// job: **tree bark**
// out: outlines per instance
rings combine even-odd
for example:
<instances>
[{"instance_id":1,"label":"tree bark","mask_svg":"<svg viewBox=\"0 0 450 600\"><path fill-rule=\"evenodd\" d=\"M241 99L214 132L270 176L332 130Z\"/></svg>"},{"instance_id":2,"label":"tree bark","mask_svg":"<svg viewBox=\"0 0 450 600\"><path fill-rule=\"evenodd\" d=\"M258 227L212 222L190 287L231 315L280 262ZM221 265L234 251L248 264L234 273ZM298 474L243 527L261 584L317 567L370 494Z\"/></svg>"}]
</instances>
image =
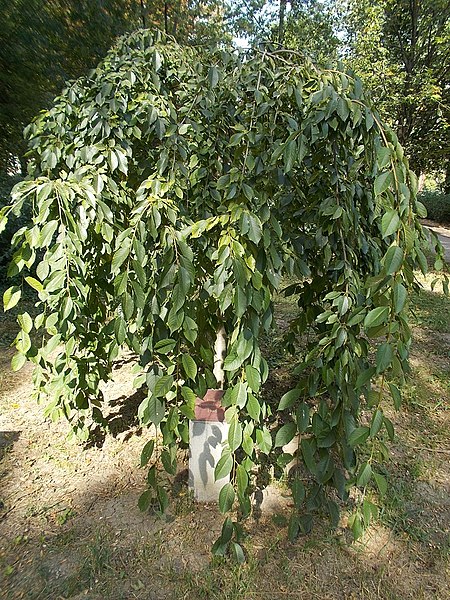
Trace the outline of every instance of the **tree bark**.
<instances>
[{"instance_id":1,"label":"tree bark","mask_svg":"<svg viewBox=\"0 0 450 600\"><path fill-rule=\"evenodd\" d=\"M164 5L164 21L165 33L167 34L169 33L168 16L168 2L165 2Z\"/></svg>"},{"instance_id":2,"label":"tree bark","mask_svg":"<svg viewBox=\"0 0 450 600\"><path fill-rule=\"evenodd\" d=\"M142 24L143 28L146 28L146 20L145 7L144 0L140 0L141 10L141 14Z\"/></svg>"},{"instance_id":3,"label":"tree bark","mask_svg":"<svg viewBox=\"0 0 450 600\"><path fill-rule=\"evenodd\" d=\"M450 162L447 162L446 171L443 188L445 194L449 194L450 196Z\"/></svg>"},{"instance_id":4,"label":"tree bark","mask_svg":"<svg viewBox=\"0 0 450 600\"><path fill-rule=\"evenodd\" d=\"M284 41L285 29L285 17L287 2L287 0L280 0L279 15L278 38L278 42L282 45Z\"/></svg>"},{"instance_id":5,"label":"tree bark","mask_svg":"<svg viewBox=\"0 0 450 600\"><path fill-rule=\"evenodd\" d=\"M225 353L226 353L226 334L225 329L222 325L217 331L215 343L214 348L214 362L213 373L216 379L217 383L219 389L223 389L224 383L224 369L223 369Z\"/></svg>"},{"instance_id":6,"label":"tree bark","mask_svg":"<svg viewBox=\"0 0 450 600\"><path fill-rule=\"evenodd\" d=\"M420 192L423 190L425 182L425 178L426 176L425 172L421 171L418 178L418 192Z\"/></svg>"}]
</instances>

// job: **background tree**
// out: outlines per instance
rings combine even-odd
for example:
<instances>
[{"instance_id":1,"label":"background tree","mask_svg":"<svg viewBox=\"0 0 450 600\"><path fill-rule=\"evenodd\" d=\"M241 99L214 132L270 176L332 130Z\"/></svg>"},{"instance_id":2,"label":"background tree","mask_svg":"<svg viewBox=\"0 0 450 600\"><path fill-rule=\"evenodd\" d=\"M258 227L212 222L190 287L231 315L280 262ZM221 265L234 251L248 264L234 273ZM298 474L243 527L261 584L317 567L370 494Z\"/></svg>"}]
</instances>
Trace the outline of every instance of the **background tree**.
<instances>
[{"instance_id":1,"label":"background tree","mask_svg":"<svg viewBox=\"0 0 450 600\"><path fill-rule=\"evenodd\" d=\"M142 0L143 27L156 27L175 38L180 43L203 44L218 40L230 41L226 23L229 16L229 10L225 3L220 0L179 0L172 2L161 0Z\"/></svg>"},{"instance_id":2,"label":"background tree","mask_svg":"<svg viewBox=\"0 0 450 600\"><path fill-rule=\"evenodd\" d=\"M419 173L425 171L441 170L448 165L448 150L450 145L450 5L447 0L378 0L374 2L346 0L343 24L347 33L348 62L361 77L371 91L383 115L394 127L414 169Z\"/></svg>"},{"instance_id":3,"label":"background tree","mask_svg":"<svg viewBox=\"0 0 450 600\"><path fill-rule=\"evenodd\" d=\"M292 2L290 11L286 15L282 35L279 35L280 40L285 46L302 52L318 65L329 65L337 61L340 42L336 35L330 3L317 0L297 0Z\"/></svg>"},{"instance_id":4,"label":"background tree","mask_svg":"<svg viewBox=\"0 0 450 600\"><path fill-rule=\"evenodd\" d=\"M253 46L269 41L281 44L285 47L298 51L320 66L337 62L337 53L340 42L336 36L333 18L332 4L328 1L312 0L298 0L275 2L263 2L256 0L240 2L231 3L230 22L235 34L244 35Z\"/></svg>"}]
</instances>

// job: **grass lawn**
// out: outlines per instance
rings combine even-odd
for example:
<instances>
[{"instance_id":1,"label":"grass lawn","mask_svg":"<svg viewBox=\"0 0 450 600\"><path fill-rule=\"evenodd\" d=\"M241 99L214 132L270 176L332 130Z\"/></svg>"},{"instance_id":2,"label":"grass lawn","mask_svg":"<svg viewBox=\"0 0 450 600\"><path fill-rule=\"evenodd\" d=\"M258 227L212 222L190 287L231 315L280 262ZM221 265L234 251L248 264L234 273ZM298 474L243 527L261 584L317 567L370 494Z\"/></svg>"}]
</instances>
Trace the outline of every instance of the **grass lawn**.
<instances>
[{"instance_id":1,"label":"grass lawn","mask_svg":"<svg viewBox=\"0 0 450 600\"><path fill-rule=\"evenodd\" d=\"M0 599L55 600L59 598L129 600L196 599L238 600L281 599L444 600L449 598L450 576L450 301L438 289L431 291L428 277L424 282L428 288L410 298L414 339L411 359L412 375L404 389L404 410L389 414L396 426L397 438L391 446L392 456L384 468L390 485L384 498L371 491L380 513L361 541L353 544L345 524L349 512L344 508L339 528L332 530L327 520L319 521L311 534L292 544L287 541L286 518L289 514L290 497L283 484L274 483L263 495L262 511L246 523L247 563L239 567L227 559L212 558L209 551L220 530L223 519L214 506L195 506L186 491L183 469L174 483L172 503L166 515L140 514L136 504L146 475L139 467L140 450L151 433L141 430L133 415L139 399L131 386L132 356L125 355L114 371L114 379L105 389L111 408L111 432L98 444L82 449L67 438L67 424L47 422L33 399L30 366L15 374L8 369L15 326L8 314L0 317ZM281 336L295 310L292 300L277 299L277 327L262 343L272 371L265 392L276 401L289 387L288 367L295 359L285 352Z\"/></svg>"}]
</instances>

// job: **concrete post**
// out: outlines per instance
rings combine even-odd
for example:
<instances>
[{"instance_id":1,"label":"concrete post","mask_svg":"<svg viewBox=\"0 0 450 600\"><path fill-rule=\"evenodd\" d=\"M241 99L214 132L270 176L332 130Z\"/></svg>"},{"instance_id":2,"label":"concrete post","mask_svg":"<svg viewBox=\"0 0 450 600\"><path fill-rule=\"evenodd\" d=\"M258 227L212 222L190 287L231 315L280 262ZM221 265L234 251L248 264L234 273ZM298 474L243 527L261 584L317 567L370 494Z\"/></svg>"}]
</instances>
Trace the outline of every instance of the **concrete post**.
<instances>
[{"instance_id":1,"label":"concrete post","mask_svg":"<svg viewBox=\"0 0 450 600\"><path fill-rule=\"evenodd\" d=\"M223 395L223 390L208 390L203 399L197 398L195 410L195 420L191 420L189 426L190 441L189 476L189 489L193 491L194 498L199 502L217 502L221 488L230 481L228 476L215 482L214 473L215 467L221 456L223 445L226 441L228 436L229 424L224 421L224 410L220 403Z\"/></svg>"}]
</instances>

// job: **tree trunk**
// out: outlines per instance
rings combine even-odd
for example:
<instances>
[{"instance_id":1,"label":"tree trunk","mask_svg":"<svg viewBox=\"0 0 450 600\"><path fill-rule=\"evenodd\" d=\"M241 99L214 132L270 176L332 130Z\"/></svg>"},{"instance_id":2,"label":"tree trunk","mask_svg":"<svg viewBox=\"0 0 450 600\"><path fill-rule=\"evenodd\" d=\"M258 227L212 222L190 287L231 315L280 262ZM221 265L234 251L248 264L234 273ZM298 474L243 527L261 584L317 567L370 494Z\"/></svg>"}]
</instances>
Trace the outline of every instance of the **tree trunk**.
<instances>
[{"instance_id":1,"label":"tree trunk","mask_svg":"<svg viewBox=\"0 0 450 600\"><path fill-rule=\"evenodd\" d=\"M450 162L448 162L447 165L446 169L446 173L444 181L443 188L444 194L449 194L450 196Z\"/></svg>"},{"instance_id":2,"label":"tree trunk","mask_svg":"<svg viewBox=\"0 0 450 600\"><path fill-rule=\"evenodd\" d=\"M146 19L145 8L144 0L140 0L141 10L141 15L143 29L147 27L146 23Z\"/></svg>"},{"instance_id":3,"label":"tree trunk","mask_svg":"<svg viewBox=\"0 0 450 600\"><path fill-rule=\"evenodd\" d=\"M287 0L280 0L279 15L278 38L278 42L283 45L284 39L285 17L287 2Z\"/></svg>"},{"instance_id":4,"label":"tree trunk","mask_svg":"<svg viewBox=\"0 0 450 600\"><path fill-rule=\"evenodd\" d=\"M167 34L169 33L168 16L168 2L165 2L164 5L164 21L165 33Z\"/></svg>"},{"instance_id":5,"label":"tree trunk","mask_svg":"<svg viewBox=\"0 0 450 600\"><path fill-rule=\"evenodd\" d=\"M425 182L425 178L426 176L425 172L421 171L418 178L418 192L420 192L423 190Z\"/></svg>"},{"instance_id":6,"label":"tree trunk","mask_svg":"<svg viewBox=\"0 0 450 600\"><path fill-rule=\"evenodd\" d=\"M217 383L219 389L223 389L224 383L224 369L223 369L225 353L226 353L226 334L225 329L222 325L219 329L218 327L214 348L214 362L213 373L216 379Z\"/></svg>"}]
</instances>

